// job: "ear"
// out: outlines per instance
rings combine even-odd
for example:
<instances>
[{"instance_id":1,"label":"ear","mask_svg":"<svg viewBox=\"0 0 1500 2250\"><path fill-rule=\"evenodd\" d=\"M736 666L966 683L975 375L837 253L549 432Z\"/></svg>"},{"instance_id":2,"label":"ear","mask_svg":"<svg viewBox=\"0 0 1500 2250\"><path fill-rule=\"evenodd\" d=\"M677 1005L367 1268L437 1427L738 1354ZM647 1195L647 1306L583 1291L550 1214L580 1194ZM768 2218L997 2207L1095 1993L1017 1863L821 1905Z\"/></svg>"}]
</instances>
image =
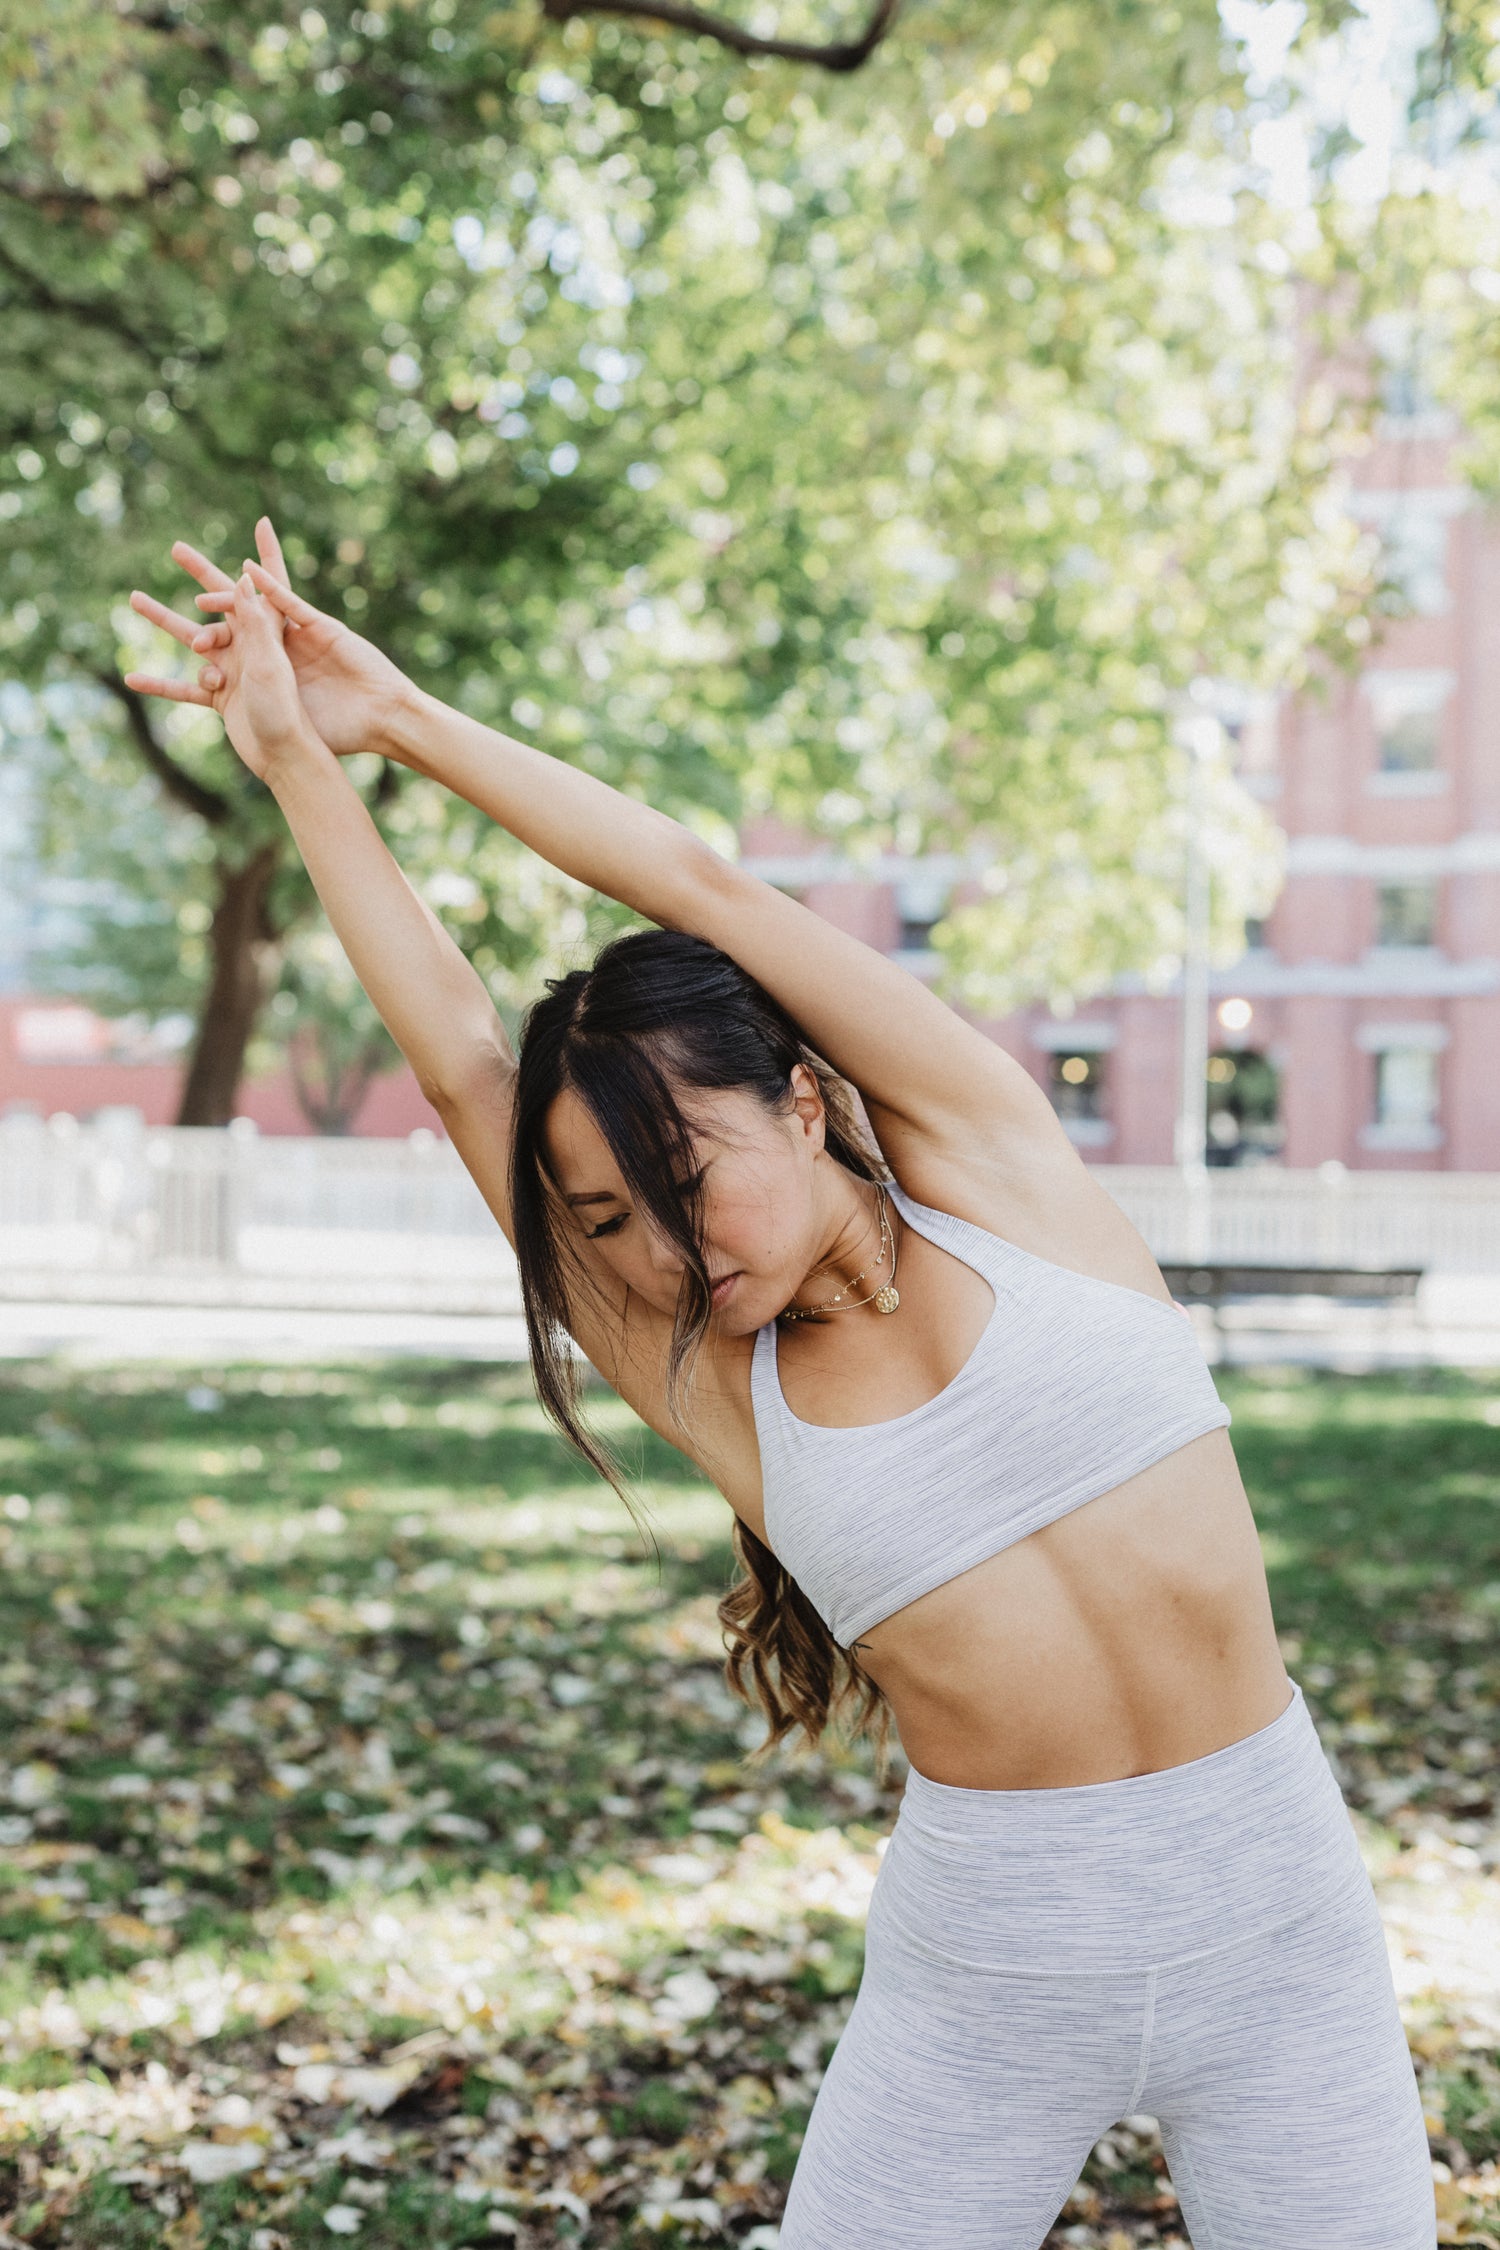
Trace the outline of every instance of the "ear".
<instances>
[{"instance_id":1,"label":"ear","mask_svg":"<svg viewBox=\"0 0 1500 2250\"><path fill-rule=\"evenodd\" d=\"M799 1128L807 1137L815 1153L823 1149L826 1137L826 1114L820 1087L816 1075L806 1064L799 1062L793 1066L789 1077L795 1103L794 1114Z\"/></svg>"}]
</instances>

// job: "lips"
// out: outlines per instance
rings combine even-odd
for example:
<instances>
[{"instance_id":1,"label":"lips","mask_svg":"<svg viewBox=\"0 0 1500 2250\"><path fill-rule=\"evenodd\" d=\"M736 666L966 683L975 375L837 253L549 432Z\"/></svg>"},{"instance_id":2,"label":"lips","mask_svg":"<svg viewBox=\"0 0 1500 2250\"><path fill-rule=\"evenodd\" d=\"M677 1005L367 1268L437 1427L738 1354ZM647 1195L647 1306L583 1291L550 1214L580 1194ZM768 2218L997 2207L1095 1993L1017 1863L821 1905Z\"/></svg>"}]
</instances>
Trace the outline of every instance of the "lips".
<instances>
[{"instance_id":1,"label":"lips","mask_svg":"<svg viewBox=\"0 0 1500 2250\"><path fill-rule=\"evenodd\" d=\"M739 1276L738 1270L721 1278L712 1285L712 1299L715 1304L723 1303Z\"/></svg>"}]
</instances>

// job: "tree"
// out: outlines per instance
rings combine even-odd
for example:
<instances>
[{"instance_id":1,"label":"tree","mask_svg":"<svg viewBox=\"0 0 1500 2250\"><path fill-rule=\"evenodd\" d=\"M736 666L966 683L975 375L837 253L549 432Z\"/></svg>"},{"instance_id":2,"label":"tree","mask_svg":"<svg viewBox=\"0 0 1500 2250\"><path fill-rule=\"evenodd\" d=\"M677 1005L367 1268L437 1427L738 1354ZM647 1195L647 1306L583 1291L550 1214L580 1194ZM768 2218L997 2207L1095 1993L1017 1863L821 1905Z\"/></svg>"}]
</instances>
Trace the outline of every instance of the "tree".
<instances>
[{"instance_id":1,"label":"tree","mask_svg":"<svg viewBox=\"0 0 1500 2250\"><path fill-rule=\"evenodd\" d=\"M956 0L886 18L857 78L736 53L720 35L656 37L617 10L495 14L434 0L425 9L309 11L292 27L268 6L151 18L105 16L68 3L73 78L42 109L23 83L0 185L10 666L37 681L62 668L113 683L138 629L118 599L132 581L166 592L159 557L174 534L230 552L262 505L278 517L298 581L452 698L678 813L727 846L743 813L771 803L844 847L957 845L999 868L942 929L954 994L982 1007L1097 987L1123 965L1157 966L1176 942L1172 710L1205 672L1263 685L1285 678L1358 597L1358 563L1318 512L1340 434L1293 410L1274 280L1255 259L1264 216L1238 234L1183 213L1176 167L1218 163L1239 84L1209 0L1161 19L1122 0L985 9ZM263 800L192 712L161 723L122 700L115 731L211 842L208 950L225 968L202 1022L193 1116L224 1117L251 1023L314 907ZM394 781L361 773L416 880L472 882L457 931L504 1004L619 918L422 785ZM1274 832L1226 779L1224 915L1259 905ZM826 47L827 18L788 10L785 33ZM90 120L106 95L130 129L105 147Z\"/></svg>"}]
</instances>

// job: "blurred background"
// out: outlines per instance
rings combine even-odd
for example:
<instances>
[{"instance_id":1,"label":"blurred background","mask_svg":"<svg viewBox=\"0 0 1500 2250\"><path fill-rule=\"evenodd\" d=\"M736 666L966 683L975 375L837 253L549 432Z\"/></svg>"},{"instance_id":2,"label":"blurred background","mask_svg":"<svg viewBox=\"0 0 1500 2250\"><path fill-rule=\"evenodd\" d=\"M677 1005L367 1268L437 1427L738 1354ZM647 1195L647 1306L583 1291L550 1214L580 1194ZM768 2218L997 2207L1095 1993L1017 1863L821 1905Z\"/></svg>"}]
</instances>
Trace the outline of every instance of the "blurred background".
<instances>
[{"instance_id":1,"label":"blurred background","mask_svg":"<svg viewBox=\"0 0 1500 2250\"><path fill-rule=\"evenodd\" d=\"M1487 17L1455 7L1267 5L767 8L734 20L600 6L113 12L63 0L55 32L8 46L0 273L5 371L0 648L0 1220L10 1301L168 1290L166 1280L346 1267L388 1285L424 1266L412 1231L461 1233L426 1309L508 1311L503 1247L330 933L278 814L202 712L135 699L121 673L178 654L125 606L132 584L186 602L173 537L237 562L263 507L279 524L297 581L449 699L655 803L927 979L1024 1062L1165 1259L1468 1273L1468 1290L1407 1295L1445 1330L1500 1321L1474 1277L1500 1268L1487 1184L1500 1162L1500 754L1493 723L1500 226ZM626 920L430 784L371 756L355 772L393 848L515 1022L528 997Z\"/></svg>"},{"instance_id":2,"label":"blurred background","mask_svg":"<svg viewBox=\"0 0 1500 2250\"><path fill-rule=\"evenodd\" d=\"M446 699L652 803L923 978L1020 1060L1153 1247L1230 1399L1288 1664L1304 1685L1375 1874L1431 2135L1441 2241L1500 2246L1500 1659L1500 350L1500 25L1480 0L440 0L0 1L0 1486L0 2241L96 2250L303 2250L335 2233L378 2245L771 2243L809 2108L858 1983L864 1908L902 1782L845 1741L748 1765L762 1729L726 1691L715 1605L731 1571L722 1502L608 1397L592 1406L627 1451L658 1550L558 1445L532 1399L510 1253L333 939L276 808L201 711L134 698L122 675L182 656L128 609L132 586L187 606L174 538L236 566L269 510L298 585ZM349 768L398 859L484 978L506 1020L629 920L429 783L368 754ZM1187 2250L1152 2118L1100 2142L1050 2241Z\"/></svg>"}]
</instances>

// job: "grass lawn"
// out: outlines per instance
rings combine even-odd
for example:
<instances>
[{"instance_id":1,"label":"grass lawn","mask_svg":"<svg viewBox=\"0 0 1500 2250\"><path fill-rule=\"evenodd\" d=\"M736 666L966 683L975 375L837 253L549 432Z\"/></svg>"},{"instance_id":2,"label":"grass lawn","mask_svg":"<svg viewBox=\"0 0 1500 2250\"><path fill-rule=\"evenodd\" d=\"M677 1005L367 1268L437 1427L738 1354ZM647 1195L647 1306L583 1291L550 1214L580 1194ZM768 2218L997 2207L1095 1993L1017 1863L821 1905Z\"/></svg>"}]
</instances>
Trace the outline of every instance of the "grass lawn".
<instances>
[{"instance_id":1,"label":"grass lawn","mask_svg":"<svg viewBox=\"0 0 1500 2250\"><path fill-rule=\"evenodd\" d=\"M725 1504L607 1394L594 1407L648 1489L660 1556L544 1425L524 1370L417 1362L298 1368L0 1368L0 2241L135 2250L291 2250L345 2236L370 2247L771 2242L808 2109L858 1983L863 1913L901 1781L877 1790L863 1749L744 1762L761 1724L724 1690L714 1605L730 1571ZM1218 1372L1265 1546L1280 1631L1356 1814L1384 1899L1440 1897L1499 1931L1500 1376L1442 1371L1356 1378L1271 1368ZM1434 2142L1445 2242L1500 2243L1500 2022L1449 1980L1404 1996ZM1153 2133L1121 2130L1102 2143L1051 2240L1115 2250L1183 2241Z\"/></svg>"}]
</instances>

